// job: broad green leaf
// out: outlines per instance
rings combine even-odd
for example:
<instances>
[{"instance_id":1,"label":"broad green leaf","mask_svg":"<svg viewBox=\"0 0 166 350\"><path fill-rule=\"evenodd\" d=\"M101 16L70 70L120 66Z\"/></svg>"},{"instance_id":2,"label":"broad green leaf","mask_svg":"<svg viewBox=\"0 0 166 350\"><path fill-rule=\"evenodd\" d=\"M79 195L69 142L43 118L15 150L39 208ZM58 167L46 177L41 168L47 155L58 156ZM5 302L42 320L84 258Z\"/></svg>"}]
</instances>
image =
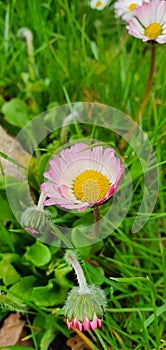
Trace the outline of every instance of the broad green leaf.
<instances>
[{"instance_id":1,"label":"broad green leaf","mask_svg":"<svg viewBox=\"0 0 166 350\"><path fill-rule=\"evenodd\" d=\"M10 234L3 224L2 223L0 219L0 239L2 235L1 243L2 241L2 240L9 246L12 252L16 251L15 250Z\"/></svg>"},{"instance_id":2,"label":"broad green leaf","mask_svg":"<svg viewBox=\"0 0 166 350\"><path fill-rule=\"evenodd\" d=\"M20 275L19 274L8 260L7 259L5 254L4 257L0 262L0 278L2 278L4 283L6 286L11 285L15 283L20 279Z\"/></svg>"},{"instance_id":3,"label":"broad green leaf","mask_svg":"<svg viewBox=\"0 0 166 350\"><path fill-rule=\"evenodd\" d=\"M60 264L56 270L55 268L55 276L58 284L62 286L63 287L69 287L71 285L72 287L72 285L66 277L67 274L71 271L71 267L67 266L65 265L67 264Z\"/></svg>"},{"instance_id":4,"label":"broad green leaf","mask_svg":"<svg viewBox=\"0 0 166 350\"><path fill-rule=\"evenodd\" d=\"M54 285L55 281L50 279L47 286L34 287L32 293L32 300L36 305L41 306L47 306L52 307L50 306L58 305L63 302L66 294L64 289L65 288L61 289Z\"/></svg>"},{"instance_id":5,"label":"broad green leaf","mask_svg":"<svg viewBox=\"0 0 166 350\"><path fill-rule=\"evenodd\" d=\"M30 110L26 104L21 100L17 98L14 98L2 105L2 113L4 113L6 120L11 124L18 127L22 127L27 123L29 122L30 118L29 119Z\"/></svg>"},{"instance_id":6,"label":"broad green leaf","mask_svg":"<svg viewBox=\"0 0 166 350\"><path fill-rule=\"evenodd\" d=\"M20 281L14 284L10 289L10 291L18 297L22 298L24 300L31 300L31 296L33 288L34 287L36 282L36 278L33 276L24 276L26 277L22 277Z\"/></svg>"},{"instance_id":7,"label":"broad green leaf","mask_svg":"<svg viewBox=\"0 0 166 350\"><path fill-rule=\"evenodd\" d=\"M43 244L39 241L37 240L32 246L28 247L27 246L27 251L24 255L24 259L25 258L33 263L35 266L40 267L46 265L51 259L51 254L49 248Z\"/></svg>"},{"instance_id":8,"label":"broad green leaf","mask_svg":"<svg viewBox=\"0 0 166 350\"><path fill-rule=\"evenodd\" d=\"M0 214L1 220L8 221L13 221L14 217L11 209L8 203L7 198L0 193Z\"/></svg>"}]
</instances>

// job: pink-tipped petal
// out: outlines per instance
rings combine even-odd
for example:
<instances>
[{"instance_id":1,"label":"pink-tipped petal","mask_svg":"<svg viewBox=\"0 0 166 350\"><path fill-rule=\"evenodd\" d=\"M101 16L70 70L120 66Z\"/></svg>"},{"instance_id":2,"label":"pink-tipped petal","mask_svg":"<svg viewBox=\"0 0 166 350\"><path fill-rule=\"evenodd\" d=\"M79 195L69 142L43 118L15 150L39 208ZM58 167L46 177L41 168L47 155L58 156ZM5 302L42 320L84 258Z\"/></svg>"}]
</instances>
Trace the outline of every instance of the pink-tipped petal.
<instances>
[{"instance_id":1,"label":"pink-tipped petal","mask_svg":"<svg viewBox=\"0 0 166 350\"><path fill-rule=\"evenodd\" d=\"M97 322L97 324L100 329L102 327L102 323L100 319L98 317Z\"/></svg>"},{"instance_id":2,"label":"pink-tipped petal","mask_svg":"<svg viewBox=\"0 0 166 350\"><path fill-rule=\"evenodd\" d=\"M91 329L94 330L98 327L98 323L97 322L98 319L95 313L93 319L93 321L89 323L91 324Z\"/></svg>"},{"instance_id":3,"label":"pink-tipped petal","mask_svg":"<svg viewBox=\"0 0 166 350\"><path fill-rule=\"evenodd\" d=\"M65 185L61 185L63 186L57 187L57 189L59 193L62 197L63 198L68 200L69 201L75 201L74 195L72 195L72 192L71 194L69 186Z\"/></svg>"},{"instance_id":4,"label":"pink-tipped petal","mask_svg":"<svg viewBox=\"0 0 166 350\"><path fill-rule=\"evenodd\" d=\"M82 326L83 326L81 322L78 321L77 324L79 331L82 332Z\"/></svg>"},{"instance_id":5,"label":"pink-tipped petal","mask_svg":"<svg viewBox=\"0 0 166 350\"><path fill-rule=\"evenodd\" d=\"M77 327L77 319L75 317L72 321L72 327L76 329Z\"/></svg>"},{"instance_id":6,"label":"pink-tipped petal","mask_svg":"<svg viewBox=\"0 0 166 350\"><path fill-rule=\"evenodd\" d=\"M90 322L88 318L86 317L83 323L84 331L88 331L90 328Z\"/></svg>"},{"instance_id":7,"label":"pink-tipped petal","mask_svg":"<svg viewBox=\"0 0 166 350\"><path fill-rule=\"evenodd\" d=\"M71 327L71 322L67 321L69 320L67 318L66 323L69 330Z\"/></svg>"}]
</instances>

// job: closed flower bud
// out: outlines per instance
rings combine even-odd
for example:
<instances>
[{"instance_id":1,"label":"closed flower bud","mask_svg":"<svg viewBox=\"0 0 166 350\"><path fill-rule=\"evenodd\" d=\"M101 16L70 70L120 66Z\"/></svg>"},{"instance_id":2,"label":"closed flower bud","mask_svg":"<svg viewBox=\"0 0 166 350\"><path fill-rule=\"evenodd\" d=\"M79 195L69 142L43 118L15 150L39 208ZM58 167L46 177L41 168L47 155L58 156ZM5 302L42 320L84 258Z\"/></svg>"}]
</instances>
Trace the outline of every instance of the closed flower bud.
<instances>
[{"instance_id":1,"label":"closed flower bud","mask_svg":"<svg viewBox=\"0 0 166 350\"><path fill-rule=\"evenodd\" d=\"M37 207L37 206L33 206L28 208L23 212L21 219L21 224L27 232L28 232L32 234L38 234L40 235L44 233L49 231L51 227L50 224L50 212L43 209Z\"/></svg>"},{"instance_id":2,"label":"closed flower bud","mask_svg":"<svg viewBox=\"0 0 166 350\"><path fill-rule=\"evenodd\" d=\"M90 328L94 330L102 325L101 322L102 321L106 306L106 297L104 293L99 286L91 285L87 285L87 290L83 293L81 292L79 287L75 287L69 292L64 308L64 314L66 318L67 322L68 329L72 328L77 328L81 331L88 331Z\"/></svg>"}]
</instances>

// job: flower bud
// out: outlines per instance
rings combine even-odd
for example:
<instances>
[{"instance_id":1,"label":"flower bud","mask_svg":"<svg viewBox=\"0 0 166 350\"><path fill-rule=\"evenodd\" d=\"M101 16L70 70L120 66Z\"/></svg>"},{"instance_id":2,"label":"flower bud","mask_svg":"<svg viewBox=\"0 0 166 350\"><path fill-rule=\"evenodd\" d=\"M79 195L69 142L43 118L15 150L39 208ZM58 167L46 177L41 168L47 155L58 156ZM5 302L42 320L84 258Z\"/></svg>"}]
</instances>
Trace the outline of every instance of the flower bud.
<instances>
[{"instance_id":1,"label":"flower bud","mask_svg":"<svg viewBox=\"0 0 166 350\"><path fill-rule=\"evenodd\" d=\"M64 314L67 321L67 325L68 329L72 328L78 328L81 332L83 328L87 332L90 328L94 330L99 327L100 329L102 320L105 312L106 304L106 297L104 293L99 286L91 285L87 285L87 292L81 293L79 287L75 287L69 292L64 308Z\"/></svg>"},{"instance_id":2,"label":"flower bud","mask_svg":"<svg viewBox=\"0 0 166 350\"><path fill-rule=\"evenodd\" d=\"M33 207L28 207L23 213L21 217L21 224L27 232L31 233L32 234L42 234L49 231L51 227L50 224L50 212L43 209L39 208L36 206L31 206Z\"/></svg>"}]
</instances>

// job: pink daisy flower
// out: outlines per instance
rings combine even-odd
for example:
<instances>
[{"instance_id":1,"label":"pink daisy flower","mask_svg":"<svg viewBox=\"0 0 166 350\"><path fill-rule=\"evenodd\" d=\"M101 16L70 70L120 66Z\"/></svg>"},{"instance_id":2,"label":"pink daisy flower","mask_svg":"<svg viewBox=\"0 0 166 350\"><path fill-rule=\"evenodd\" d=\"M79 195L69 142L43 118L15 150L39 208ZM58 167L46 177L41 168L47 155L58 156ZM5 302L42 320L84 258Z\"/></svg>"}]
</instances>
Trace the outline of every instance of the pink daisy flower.
<instances>
[{"instance_id":1,"label":"pink daisy flower","mask_svg":"<svg viewBox=\"0 0 166 350\"><path fill-rule=\"evenodd\" d=\"M149 0L119 0L115 2L114 6L115 10L115 13L116 17L123 17L121 18L125 20L128 21L135 15L135 9L143 4L143 2L149 2Z\"/></svg>"},{"instance_id":2,"label":"pink daisy flower","mask_svg":"<svg viewBox=\"0 0 166 350\"><path fill-rule=\"evenodd\" d=\"M129 34L133 36L141 39L145 42L151 40L151 41L155 41L163 45L166 41L166 1L164 0L152 0L148 3L142 3L144 4L140 7L136 7L134 16L129 22L127 28L129 32Z\"/></svg>"},{"instance_id":3,"label":"pink daisy flower","mask_svg":"<svg viewBox=\"0 0 166 350\"><path fill-rule=\"evenodd\" d=\"M87 285L87 289L85 293L80 292L79 287L74 287L69 293L63 309L66 319L68 329L73 328L86 331L90 329L94 330L102 327L102 322L106 307L106 298L104 293L99 286L91 285Z\"/></svg>"},{"instance_id":4,"label":"pink daisy flower","mask_svg":"<svg viewBox=\"0 0 166 350\"><path fill-rule=\"evenodd\" d=\"M109 148L104 149L101 145L92 149L88 149L88 145L83 143L79 143L61 151L59 156L54 156L54 159L50 161L50 167L48 171L44 173L44 177L49 180L41 185L42 191L47 198L43 206L58 205L63 208L70 209L68 210L74 209L81 211L91 206L103 203L111 197L119 185L124 170L119 158L115 157L113 149Z\"/></svg>"}]
</instances>

